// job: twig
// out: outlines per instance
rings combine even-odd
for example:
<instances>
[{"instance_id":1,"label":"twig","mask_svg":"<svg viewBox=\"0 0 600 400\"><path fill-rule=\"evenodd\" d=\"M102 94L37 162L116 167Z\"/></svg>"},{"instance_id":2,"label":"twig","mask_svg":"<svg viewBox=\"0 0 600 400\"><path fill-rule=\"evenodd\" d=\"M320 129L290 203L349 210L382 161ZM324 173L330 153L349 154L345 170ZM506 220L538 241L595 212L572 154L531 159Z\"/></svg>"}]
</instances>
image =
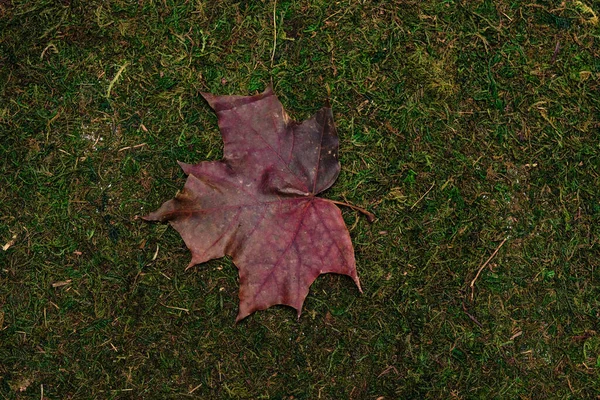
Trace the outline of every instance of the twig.
<instances>
[{"instance_id":1,"label":"twig","mask_svg":"<svg viewBox=\"0 0 600 400\"><path fill-rule=\"evenodd\" d=\"M2 246L2 250L5 251L6 251L12 246L13 246L17 238L17 234L14 234L9 242Z\"/></svg>"},{"instance_id":2,"label":"twig","mask_svg":"<svg viewBox=\"0 0 600 400\"><path fill-rule=\"evenodd\" d=\"M59 109L54 117L53 117L47 122L47 126L46 139L45 143L48 144L49 136L51 128L51 124L56 121L59 117L61 112L61 110Z\"/></svg>"},{"instance_id":3,"label":"twig","mask_svg":"<svg viewBox=\"0 0 600 400\"><path fill-rule=\"evenodd\" d=\"M176 310L181 311L183 311L189 313L189 309L173 306L165 305L167 304L159 303L162 305L167 308Z\"/></svg>"},{"instance_id":4,"label":"twig","mask_svg":"<svg viewBox=\"0 0 600 400\"><path fill-rule=\"evenodd\" d=\"M473 300L474 294L474 285L482 271L494 257L495 257L499 250L504 244L507 241L508 237L507 237L503 239L503 240L488 259L482 264L477 273L475 277L471 282L470 285L472 291L471 296L471 300Z\"/></svg>"},{"instance_id":5,"label":"twig","mask_svg":"<svg viewBox=\"0 0 600 400\"><path fill-rule=\"evenodd\" d=\"M412 205L410 209L412 210L428 193L432 190L435 184L435 181L428 190Z\"/></svg>"},{"instance_id":6,"label":"twig","mask_svg":"<svg viewBox=\"0 0 600 400\"><path fill-rule=\"evenodd\" d=\"M555 62L560 49L560 41L557 41L553 55L551 59L551 64L554 64Z\"/></svg>"},{"instance_id":7,"label":"twig","mask_svg":"<svg viewBox=\"0 0 600 400\"><path fill-rule=\"evenodd\" d=\"M142 143L137 145L132 146L128 146L120 149L117 151L119 152L130 149L135 149L143 146L147 146L147 144L146 143Z\"/></svg>"},{"instance_id":8,"label":"twig","mask_svg":"<svg viewBox=\"0 0 600 400\"><path fill-rule=\"evenodd\" d=\"M464 313L475 323L481 328L483 328L483 326L474 316L469 313L463 300L463 304L462 305Z\"/></svg>"},{"instance_id":9,"label":"twig","mask_svg":"<svg viewBox=\"0 0 600 400\"><path fill-rule=\"evenodd\" d=\"M127 66L129 65L129 62L127 62L122 66L121 66L114 77L109 84L106 95L107 99L108 98L110 97L111 91L114 85Z\"/></svg>"},{"instance_id":10,"label":"twig","mask_svg":"<svg viewBox=\"0 0 600 400\"><path fill-rule=\"evenodd\" d=\"M276 10L277 0L274 1L273 12L273 21L274 29L273 38L274 36L273 44L273 48L271 56L271 67L273 67L274 58L276 49L277 37L277 31L276 14Z\"/></svg>"},{"instance_id":11,"label":"twig","mask_svg":"<svg viewBox=\"0 0 600 400\"><path fill-rule=\"evenodd\" d=\"M52 283L51 286L54 288L65 286L70 284L72 281L73 280L69 279L65 281L60 281Z\"/></svg>"},{"instance_id":12,"label":"twig","mask_svg":"<svg viewBox=\"0 0 600 400\"><path fill-rule=\"evenodd\" d=\"M399 373L397 369L393 366L389 366L383 370L378 376L378 378L379 378L387 374L391 371L394 371L397 376Z\"/></svg>"},{"instance_id":13,"label":"twig","mask_svg":"<svg viewBox=\"0 0 600 400\"><path fill-rule=\"evenodd\" d=\"M200 384L189 391L188 394L192 394L195 391L202 386L202 383Z\"/></svg>"},{"instance_id":14,"label":"twig","mask_svg":"<svg viewBox=\"0 0 600 400\"><path fill-rule=\"evenodd\" d=\"M360 207L356 206L343 202L342 202L329 199L327 200L335 204L345 206L360 212L364 214L369 222L371 222L371 223L375 220L376 216L372 213Z\"/></svg>"}]
</instances>

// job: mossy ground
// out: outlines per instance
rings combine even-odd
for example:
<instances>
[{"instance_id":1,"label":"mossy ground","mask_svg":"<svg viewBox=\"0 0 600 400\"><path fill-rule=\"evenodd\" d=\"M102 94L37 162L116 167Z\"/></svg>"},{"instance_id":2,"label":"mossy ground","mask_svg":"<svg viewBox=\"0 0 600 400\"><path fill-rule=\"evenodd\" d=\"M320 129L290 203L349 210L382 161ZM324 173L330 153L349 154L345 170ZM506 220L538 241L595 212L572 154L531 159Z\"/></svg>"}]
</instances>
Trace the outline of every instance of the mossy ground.
<instances>
[{"instance_id":1,"label":"mossy ground","mask_svg":"<svg viewBox=\"0 0 600 400\"><path fill-rule=\"evenodd\" d=\"M600 393L600 7L594 1L294 1L43 1L0 0L0 247L0 304L0 399L168 398L299 399L495 398L499 399L596 398ZM223 150L214 115L198 93L253 94L271 83L289 113L298 120L308 117L330 99L340 135L342 174L325 196L368 208L379 217L373 225L351 210L342 210L354 242L364 294L360 295L349 278L327 275L315 281L299 322L291 308L273 307L234 325L237 306L237 272L229 259L216 260L184 272L190 256L178 234L166 225L145 223L137 219L173 196L185 180L175 160L190 162L219 159ZM470 288L479 268L497 251Z\"/></svg>"}]
</instances>

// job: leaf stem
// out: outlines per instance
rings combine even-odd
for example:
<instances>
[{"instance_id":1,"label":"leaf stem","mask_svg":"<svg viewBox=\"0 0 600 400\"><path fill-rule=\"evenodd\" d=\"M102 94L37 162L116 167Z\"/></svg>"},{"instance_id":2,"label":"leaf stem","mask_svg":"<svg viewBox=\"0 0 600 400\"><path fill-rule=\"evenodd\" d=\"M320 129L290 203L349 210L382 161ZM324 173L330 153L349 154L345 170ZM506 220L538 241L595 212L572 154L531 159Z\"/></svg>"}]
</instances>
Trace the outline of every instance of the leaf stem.
<instances>
[{"instance_id":1,"label":"leaf stem","mask_svg":"<svg viewBox=\"0 0 600 400\"><path fill-rule=\"evenodd\" d=\"M364 214L369 222L371 223L375 220L376 216L372 213L360 207L347 203L329 199L326 199L329 201L335 204L348 207Z\"/></svg>"}]
</instances>

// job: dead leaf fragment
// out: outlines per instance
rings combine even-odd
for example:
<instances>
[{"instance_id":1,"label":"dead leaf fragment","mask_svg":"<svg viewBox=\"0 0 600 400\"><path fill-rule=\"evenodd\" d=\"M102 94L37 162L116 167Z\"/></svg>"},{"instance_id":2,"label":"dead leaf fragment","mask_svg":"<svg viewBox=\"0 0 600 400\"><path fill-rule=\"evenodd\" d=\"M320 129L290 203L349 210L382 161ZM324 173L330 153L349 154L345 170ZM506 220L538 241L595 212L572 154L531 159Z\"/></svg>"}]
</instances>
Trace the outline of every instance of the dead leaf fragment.
<instances>
[{"instance_id":1,"label":"dead leaf fragment","mask_svg":"<svg viewBox=\"0 0 600 400\"><path fill-rule=\"evenodd\" d=\"M72 281L73 280L69 279L65 281L59 281L52 283L51 287L52 286L54 288L65 286L70 284Z\"/></svg>"},{"instance_id":2,"label":"dead leaf fragment","mask_svg":"<svg viewBox=\"0 0 600 400\"><path fill-rule=\"evenodd\" d=\"M33 379L26 377L20 377L10 382L9 381L9 386L13 391L18 392L23 392L27 390L29 386L33 383Z\"/></svg>"},{"instance_id":3,"label":"dead leaf fragment","mask_svg":"<svg viewBox=\"0 0 600 400\"><path fill-rule=\"evenodd\" d=\"M13 246L16 240L17 236L17 234L14 234L9 242L2 246L2 250L5 251L6 251L12 246Z\"/></svg>"}]
</instances>

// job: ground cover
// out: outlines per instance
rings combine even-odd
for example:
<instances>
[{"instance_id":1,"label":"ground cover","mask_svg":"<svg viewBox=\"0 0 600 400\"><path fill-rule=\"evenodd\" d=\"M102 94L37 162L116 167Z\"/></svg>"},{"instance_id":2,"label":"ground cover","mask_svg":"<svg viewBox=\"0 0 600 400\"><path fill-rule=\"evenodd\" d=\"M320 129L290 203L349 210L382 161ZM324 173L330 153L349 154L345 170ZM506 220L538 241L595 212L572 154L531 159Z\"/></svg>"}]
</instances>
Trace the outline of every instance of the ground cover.
<instances>
[{"instance_id":1,"label":"ground cover","mask_svg":"<svg viewBox=\"0 0 600 400\"><path fill-rule=\"evenodd\" d=\"M33 1L0 0L0 247L0 399L130 398L375 399L418 398L595 398L600 392L599 260L600 182L600 9L592 1L292 1ZM236 325L238 273L229 259L215 260L185 272L190 256L178 234L166 225L150 224L138 219L174 195L186 179L175 161L191 163L222 157L222 146L215 116L198 93L258 94L271 82L282 103L296 121L309 117L329 99L340 136L341 175L326 197L364 207L378 216L372 225L351 209L342 210L354 244L363 295L347 276L325 275L313 284L299 321L293 309L281 306L258 312Z\"/></svg>"}]
</instances>

